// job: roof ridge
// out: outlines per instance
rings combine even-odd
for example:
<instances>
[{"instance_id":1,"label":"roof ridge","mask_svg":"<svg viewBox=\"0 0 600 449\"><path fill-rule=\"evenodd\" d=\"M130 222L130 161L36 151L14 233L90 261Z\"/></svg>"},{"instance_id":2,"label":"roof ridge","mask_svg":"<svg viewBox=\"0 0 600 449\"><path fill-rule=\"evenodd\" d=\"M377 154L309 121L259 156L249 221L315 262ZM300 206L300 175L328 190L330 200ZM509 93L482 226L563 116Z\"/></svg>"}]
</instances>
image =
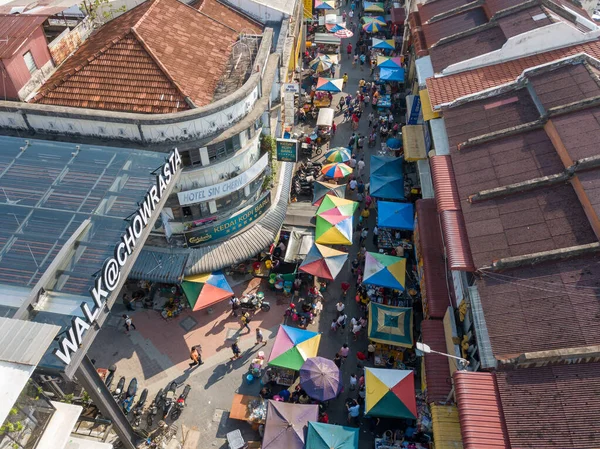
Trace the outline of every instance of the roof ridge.
<instances>
[{"instance_id":1,"label":"roof ridge","mask_svg":"<svg viewBox=\"0 0 600 449\"><path fill-rule=\"evenodd\" d=\"M138 33L136 27L132 27L131 32L136 39L144 49L149 55L155 63L175 87L183 97L190 107L194 108L198 107L194 103L189 95L184 91L182 87L174 78L150 47L145 41L142 36ZM150 6L149 10L156 4L162 0L155 0L154 4ZM141 18L138 22L138 25L141 21ZM180 0L174 0L178 2Z\"/></svg>"},{"instance_id":2,"label":"roof ridge","mask_svg":"<svg viewBox=\"0 0 600 449\"><path fill-rule=\"evenodd\" d=\"M131 28L132 31L137 28L137 26L145 20L150 12L154 9L160 0L146 0L153 3L148 7L147 11L143 14Z\"/></svg>"}]
</instances>

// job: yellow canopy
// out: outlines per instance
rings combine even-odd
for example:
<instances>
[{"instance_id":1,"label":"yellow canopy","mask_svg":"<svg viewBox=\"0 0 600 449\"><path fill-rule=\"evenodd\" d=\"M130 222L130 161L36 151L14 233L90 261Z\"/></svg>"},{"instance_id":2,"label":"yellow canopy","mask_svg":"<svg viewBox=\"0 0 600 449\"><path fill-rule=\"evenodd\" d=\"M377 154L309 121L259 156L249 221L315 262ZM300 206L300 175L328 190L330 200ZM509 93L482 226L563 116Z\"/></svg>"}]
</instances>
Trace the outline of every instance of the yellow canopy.
<instances>
[{"instance_id":1,"label":"yellow canopy","mask_svg":"<svg viewBox=\"0 0 600 449\"><path fill-rule=\"evenodd\" d=\"M462 437L458 411L456 405L441 405L431 404L430 406L432 417L432 421L433 439L436 449L463 449Z\"/></svg>"},{"instance_id":2,"label":"yellow canopy","mask_svg":"<svg viewBox=\"0 0 600 449\"><path fill-rule=\"evenodd\" d=\"M434 112L432 108L429 94L427 89L419 91L419 95L421 100L423 119L426 121L436 118L439 118L440 116L439 112Z\"/></svg>"},{"instance_id":3,"label":"yellow canopy","mask_svg":"<svg viewBox=\"0 0 600 449\"><path fill-rule=\"evenodd\" d=\"M402 136L404 152L404 160L412 162L419 160L423 160L427 159L424 136L424 131L423 127L428 125L407 125L402 128Z\"/></svg>"}]
</instances>

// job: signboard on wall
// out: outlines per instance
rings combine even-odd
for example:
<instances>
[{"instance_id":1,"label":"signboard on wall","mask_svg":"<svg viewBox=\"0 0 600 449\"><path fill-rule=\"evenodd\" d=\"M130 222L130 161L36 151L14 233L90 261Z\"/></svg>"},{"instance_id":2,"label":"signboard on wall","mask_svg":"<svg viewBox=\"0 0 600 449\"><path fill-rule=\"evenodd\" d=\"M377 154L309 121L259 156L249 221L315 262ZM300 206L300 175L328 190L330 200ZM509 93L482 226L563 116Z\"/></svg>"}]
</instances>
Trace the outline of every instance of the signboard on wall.
<instances>
[{"instance_id":1,"label":"signboard on wall","mask_svg":"<svg viewBox=\"0 0 600 449\"><path fill-rule=\"evenodd\" d=\"M258 175L264 171L268 164L268 154L264 154L259 160L247 170L239 175L220 183L196 189L184 191L177 194L180 205L184 206L214 200L230 194L244 187L253 181Z\"/></svg>"},{"instance_id":2,"label":"signboard on wall","mask_svg":"<svg viewBox=\"0 0 600 449\"><path fill-rule=\"evenodd\" d=\"M266 192L253 206L243 211L226 220L216 224L205 227L206 228L191 231L184 234L185 239L188 247L195 247L210 241L219 239L234 234L252 223L259 218L270 208L271 202L271 196L270 192Z\"/></svg>"},{"instance_id":3,"label":"signboard on wall","mask_svg":"<svg viewBox=\"0 0 600 449\"><path fill-rule=\"evenodd\" d=\"M278 161L287 162L298 162L298 141L294 139L285 139L277 138L276 141L276 157Z\"/></svg>"},{"instance_id":4,"label":"signboard on wall","mask_svg":"<svg viewBox=\"0 0 600 449\"><path fill-rule=\"evenodd\" d=\"M410 114L407 123L407 125L415 125L419 123L419 119L421 112L421 101L419 96L412 96L412 104L410 110Z\"/></svg>"},{"instance_id":5,"label":"signboard on wall","mask_svg":"<svg viewBox=\"0 0 600 449\"><path fill-rule=\"evenodd\" d=\"M304 18L307 19L312 19L313 15L313 0L304 0Z\"/></svg>"}]
</instances>

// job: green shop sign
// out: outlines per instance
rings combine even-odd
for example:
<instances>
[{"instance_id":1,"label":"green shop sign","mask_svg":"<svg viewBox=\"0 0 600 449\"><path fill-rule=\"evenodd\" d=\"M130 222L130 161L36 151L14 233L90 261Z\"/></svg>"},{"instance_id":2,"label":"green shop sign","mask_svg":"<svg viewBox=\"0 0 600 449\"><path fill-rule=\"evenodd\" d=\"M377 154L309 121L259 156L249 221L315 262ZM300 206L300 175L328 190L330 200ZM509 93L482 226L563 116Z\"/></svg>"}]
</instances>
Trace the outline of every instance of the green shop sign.
<instances>
[{"instance_id":1,"label":"green shop sign","mask_svg":"<svg viewBox=\"0 0 600 449\"><path fill-rule=\"evenodd\" d=\"M276 155L278 161L287 162L298 162L298 141L293 139L287 139L277 138L276 141L276 146L277 150Z\"/></svg>"},{"instance_id":2,"label":"green shop sign","mask_svg":"<svg viewBox=\"0 0 600 449\"><path fill-rule=\"evenodd\" d=\"M188 247L195 247L210 241L216 240L234 234L252 223L260 217L270 208L271 202L271 197L270 192L266 192L253 206L224 221L214 224L207 225L200 229L193 230L189 232L184 233L185 239Z\"/></svg>"}]
</instances>

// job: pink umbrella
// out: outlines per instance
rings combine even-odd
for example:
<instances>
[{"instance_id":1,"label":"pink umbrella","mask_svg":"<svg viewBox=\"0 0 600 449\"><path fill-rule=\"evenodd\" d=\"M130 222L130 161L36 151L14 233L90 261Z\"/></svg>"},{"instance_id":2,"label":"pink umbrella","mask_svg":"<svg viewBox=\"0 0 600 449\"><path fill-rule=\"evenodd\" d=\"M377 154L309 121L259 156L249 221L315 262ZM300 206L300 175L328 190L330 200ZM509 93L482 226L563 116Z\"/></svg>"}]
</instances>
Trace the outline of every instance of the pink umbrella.
<instances>
[{"instance_id":1,"label":"pink umbrella","mask_svg":"<svg viewBox=\"0 0 600 449\"><path fill-rule=\"evenodd\" d=\"M335 36L342 38L349 38L353 36L353 32L347 29L343 29L334 33Z\"/></svg>"}]
</instances>

